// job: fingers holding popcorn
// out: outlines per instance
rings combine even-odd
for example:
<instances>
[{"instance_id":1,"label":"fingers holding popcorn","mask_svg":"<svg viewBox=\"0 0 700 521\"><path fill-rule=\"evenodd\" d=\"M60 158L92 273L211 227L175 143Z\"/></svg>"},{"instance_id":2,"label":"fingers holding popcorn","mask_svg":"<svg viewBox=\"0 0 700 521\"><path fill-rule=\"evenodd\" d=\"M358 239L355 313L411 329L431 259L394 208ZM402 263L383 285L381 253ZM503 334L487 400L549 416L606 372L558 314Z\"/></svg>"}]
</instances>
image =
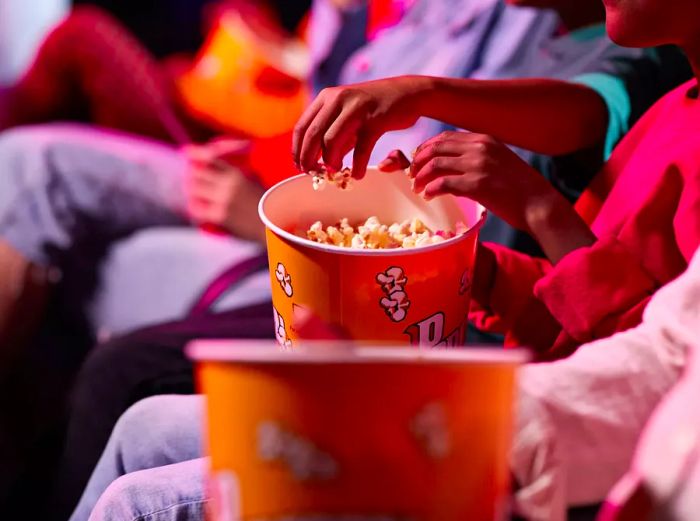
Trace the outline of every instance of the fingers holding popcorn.
<instances>
[{"instance_id":1,"label":"fingers holding popcorn","mask_svg":"<svg viewBox=\"0 0 700 521\"><path fill-rule=\"evenodd\" d=\"M304 112L296 124L292 134L292 157L297 169L302 170L301 155L302 146L306 133L316 116L323 106L323 91L314 100Z\"/></svg>"},{"instance_id":2,"label":"fingers holding popcorn","mask_svg":"<svg viewBox=\"0 0 700 521\"><path fill-rule=\"evenodd\" d=\"M322 145L324 144L323 139L330 123L339 116L338 109L335 104L329 103L322 107L308 126L304 134L303 139L300 145L299 162L301 169L306 172L314 170L317 166L321 157Z\"/></svg>"},{"instance_id":3,"label":"fingers holding popcorn","mask_svg":"<svg viewBox=\"0 0 700 521\"><path fill-rule=\"evenodd\" d=\"M298 167L304 171L315 170L320 156L332 168L338 169L345 154L354 148L352 175L359 179L364 176L371 152L380 136L386 132L408 128L418 120L417 99L430 83L428 77L405 77L371 81L354 85L324 89L300 118L293 135L293 154Z\"/></svg>"}]
</instances>

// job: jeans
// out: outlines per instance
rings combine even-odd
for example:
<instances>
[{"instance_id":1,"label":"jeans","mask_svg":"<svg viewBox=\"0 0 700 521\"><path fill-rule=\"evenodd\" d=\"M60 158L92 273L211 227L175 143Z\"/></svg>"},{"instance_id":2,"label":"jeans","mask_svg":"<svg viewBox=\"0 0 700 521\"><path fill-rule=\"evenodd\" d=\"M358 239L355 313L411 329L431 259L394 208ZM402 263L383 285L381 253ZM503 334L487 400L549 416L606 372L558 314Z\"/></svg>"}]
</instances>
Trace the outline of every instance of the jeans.
<instances>
[{"instance_id":1,"label":"jeans","mask_svg":"<svg viewBox=\"0 0 700 521\"><path fill-rule=\"evenodd\" d=\"M205 499L204 475L207 466L202 454L202 430L204 418L204 398L200 396L159 396L143 400L134 405L120 418L77 506L70 521L99 520L194 520L203 519Z\"/></svg>"},{"instance_id":2,"label":"jeans","mask_svg":"<svg viewBox=\"0 0 700 521\"><path fill-rule=\"evenodd\" d=\"M0 134L0 236L32 262L61 268L84 267L89 270L103 268L93 282L90 276L67 277L77 286L66 292L86 300L92 328L103 333L116 334L181 317L211 279L230 265L262 251L259 245L229 237L214 237L191 228L186 213L184 185L187 163L185 158L176 148L150 140L73 124L52 124L8 130ZM249 289L234 295L218 309L230 309L269 300L267 276L261 275ZM123 240L136 232L142 232L127 240Z\"/></svg>"},{"instance_id":3,"label":"jeans","mask_svg":"<svg viewBox=\"0 0 700 521\"><path fill-rule=\"evenodd\" d=\"M189 225L184 213L185 204L183 178L186 164L183 156L170 147L153 142L75 125L46 125L12 130L0 134L0 166L2 170L0 196L0 235L30 260L38 264L54 264L73 248L96 249L143 227L160 225L177 226Z\"/></svg>"},{"instance_id":4,"label":"jeans","mask_svg":"<svg viewBox=\"0 0 700 521\"><path fill-rule=\"evenodd\" d=\"M197 338L243 338L274 339L272 304L268 303L217 314L199 316L142 330L98 346L90 352L76 380L69 406L69 418L64 449L56 478L47 520L65 521L73 510L106 446L116 423L129 407L148 396L167 394L191 394L195 392L192 362L183 354L184 346L191 340ZM150 428L148 420L141 428ZM167 425L178 425L175 421Z\"/></svg>"}]
</instances>

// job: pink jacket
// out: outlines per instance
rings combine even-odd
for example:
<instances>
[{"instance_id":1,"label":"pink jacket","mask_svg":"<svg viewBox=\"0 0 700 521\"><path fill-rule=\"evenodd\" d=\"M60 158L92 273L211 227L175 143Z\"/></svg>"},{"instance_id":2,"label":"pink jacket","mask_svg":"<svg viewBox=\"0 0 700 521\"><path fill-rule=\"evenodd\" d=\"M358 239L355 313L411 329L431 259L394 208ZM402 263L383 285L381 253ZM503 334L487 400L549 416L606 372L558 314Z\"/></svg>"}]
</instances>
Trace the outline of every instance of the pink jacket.
<instances>
[{"instance_id":1,"label":"pink jacket","mask_svg":"<svg viewBox=\"0 0 700 521\"><path fill-rule=\"evenodd\" d=\"M700 100L692 99L687 93L696 86L694 80L671 92L654 105L619 145L608 162L578 203L577 210L589 223L598 240L593 246L573 251L554 266L546 260L532 258L493 244L486 245L496 255L497 267L487 308L473 304L470 317L480 328L506 334L506 346L525 345L533 348L547 357L564 357L582 344L638 325L648 300L656 290L682 273L700 242Z\"/></svg>"}]
</instances>

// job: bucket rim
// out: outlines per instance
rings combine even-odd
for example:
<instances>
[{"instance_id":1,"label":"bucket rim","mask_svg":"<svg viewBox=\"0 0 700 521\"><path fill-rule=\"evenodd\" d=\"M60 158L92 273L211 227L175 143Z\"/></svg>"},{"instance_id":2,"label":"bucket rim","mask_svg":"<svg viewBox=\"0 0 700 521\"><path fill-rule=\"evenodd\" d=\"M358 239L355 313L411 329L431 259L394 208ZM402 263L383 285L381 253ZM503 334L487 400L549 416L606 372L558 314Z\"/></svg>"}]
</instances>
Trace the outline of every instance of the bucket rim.
<instances>
[{"instance_id":1,"label":"bucket rim","mask_svg":"<svg viewBox=\"0 0 700 521\"><path fill-rule=\"evenodd\" d=\"M328 253L353 256L363 256L390 257L419 254L438 250L466 240L475 234L478 234L487 217L487 210L479 203L475 201L481 211L478 220L464 233L438 243L410 248L368 249L356 249L318 243L292 233L285 230L272 222L265 213L264 208L266 202L274 191L287 184L308 176L308 174L299 174L288 178L276 184L267 190L261 198L258 204L258 213L259 217L267 229L279 237L300 246Z\"/></svg>"},{"instance_id":2,"label":"bucket rim","mask_svg":"<svg viewBox=\"0 0 700 521\"><path fill-rule=\"evenodd\" d=\"M243 340L208 339L191 341L185 349L189 358L198 362L207 362L241 364L364 364L473 365L483 364L492 365L522 365L531 359L530 352L525 348L503 349L484 347L444 348L422 348L403 345L362 342L356 343L345 341L309 341L291 349L282 347L274 341L254 340Z\"/></svg>"}]
</instances>

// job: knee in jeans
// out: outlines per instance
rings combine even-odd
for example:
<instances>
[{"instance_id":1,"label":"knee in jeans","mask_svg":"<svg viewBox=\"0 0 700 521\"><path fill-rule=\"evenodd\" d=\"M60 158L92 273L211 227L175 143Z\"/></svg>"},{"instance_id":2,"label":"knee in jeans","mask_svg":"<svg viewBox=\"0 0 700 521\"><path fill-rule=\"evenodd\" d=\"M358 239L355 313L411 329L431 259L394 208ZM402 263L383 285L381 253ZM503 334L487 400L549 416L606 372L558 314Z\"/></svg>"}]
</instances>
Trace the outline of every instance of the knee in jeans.
<instances>
[{"instance_id":1,"label":"knee in jeans","mask_svg":"<svg viewBox=\"0 0 700 521\"><path fill-rule=\"evenodd\" d=\"M117 437L121 443L133 443L136 448L143 446L144 440L148 438L146 432L150 427L161 426L168 422L170 416L171 406L171 397L165 396L153 396L141 400L130 407L122 415L115 426L113 436ZM149 450L145 446L144 450Z\"/></svg>"},{"instance_id":2,"label":"knee in jeans","mask_svg":"<svg viewBox=\"0 0 700 521\"><path fill-rule=\"evenodd\" d=\"M204 479L206 464L205 460L193 460L177 464L142 470L121 476L110 484L99 499L91 515L90 520L106 520L110 519L129 520L186 519L197 520L203 519L207 497Z\"/></svg>"},{"instance_id":3,"label":"knee in jeans","mask_svg":"<svg viewBox=\"0 0 700 521\"><path fill-rule=\"evenodd\" d=\"M48 168L38 167L41 162L45 162L56 145L60 145L70 138L88 130L73 124L53 123L46 124L11 128L0 133L0 169L16 174L12 178L25 185L44 181Z\"/></svg>"},{"instance_id":4,"label":"knee in jeans","mask_svg":"<svg viewBox=\"0 0 700 521\"><path fill-rule=\"evenodd\" d=\"M190 405L202 403L195 397L171 396L155 396L141 400L129 408L118 421L112 433L112 442L116 444L125 469L137 469L160 464L169 458L169 451L174 450L188 458L193 457L191 445L200 446L199 433L200 424L195 415L199 411Z\"/></svg>"},{"instance_id":5,"label":"knee in jeans","mask_svg":"<svg viewBox=\"0 0 700 521\"><path fill-rule=\"evenodd\" d=\"M144 509L143 498L147 498L153 493L148 479L144 479L141 471L121 476L111 483L101 495L92 512L90 520L98 520L121 519L130 521L139 517Z\"/></svg>"},{"instance_id":6,"label":"knee in jeans","mask_svg":"<svg viewBox=\"0 0 700 521\"><path fill-rule=\"evenodd\" d=\"M19 193L24 193L28 189L34 189L45 185L47 169L39 166L39 162L44 161L49 145L54 138L48 126L36 126L34 127L19 127L6 130L0 133L0 169L4 174L0 180L0 202L9 197L9 201L14 201Z\"/></svg>"},{"instance_id":7,"label":"knee in jeans","mask_svg":"<svg viewBox=\"0 0 700 521\"><path fill-rule=\"evenodd\" d=\"M37 139L40 135L44 134L40 127L29 127L18 127L5 130L0 134L0 157L4 158L13 157L27 153L32 153L36 152L37 147L44 139Z\"/></svg>"},{"instance_id":8,"label":"knee in jeans","mask_svg":"<svg viewBox=\"0 0 700 521\"><path fill-rule=\"evenodd\" d=\"M161 414L162 408L159 397L152 397L141 400L130 407L121 415L114 428L112 435L118 442L120 446L138 449L143 443L144 437L144 431L150 427L148 426L153 424L155 417Z\"/></svg>"}]
</instances>

